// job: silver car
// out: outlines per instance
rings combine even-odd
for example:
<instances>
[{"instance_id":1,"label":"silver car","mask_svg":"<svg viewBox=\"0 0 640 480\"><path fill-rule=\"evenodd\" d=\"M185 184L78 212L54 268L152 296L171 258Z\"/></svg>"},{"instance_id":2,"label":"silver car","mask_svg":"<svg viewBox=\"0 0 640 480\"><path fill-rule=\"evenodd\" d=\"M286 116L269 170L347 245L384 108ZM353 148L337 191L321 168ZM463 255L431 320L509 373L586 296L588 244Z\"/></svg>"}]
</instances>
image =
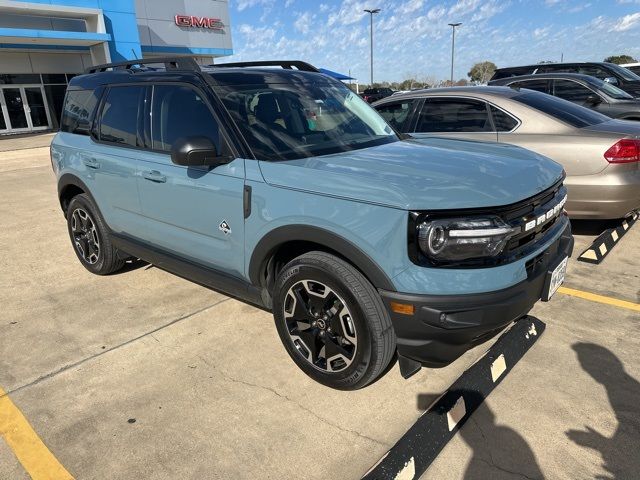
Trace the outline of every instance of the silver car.
<instances>
[{"instance_id":1,"label":"silver car","mask_svg":"<svg viewBox=\"0 0 640 480\"><path fill-rule=\"evenodd\" d=\"M550 95L530 90L497 87L459 87L425 90L389 97L373 105L390 124L399 131L437 145L439 137L466 139L514 144L547 156L563 165L567 174L566 182L570 197L566 208L572 218L587 219L607 219L620 218L640 207L640 122L615 120L596 112Z\"/></svg>"}]
</instances>

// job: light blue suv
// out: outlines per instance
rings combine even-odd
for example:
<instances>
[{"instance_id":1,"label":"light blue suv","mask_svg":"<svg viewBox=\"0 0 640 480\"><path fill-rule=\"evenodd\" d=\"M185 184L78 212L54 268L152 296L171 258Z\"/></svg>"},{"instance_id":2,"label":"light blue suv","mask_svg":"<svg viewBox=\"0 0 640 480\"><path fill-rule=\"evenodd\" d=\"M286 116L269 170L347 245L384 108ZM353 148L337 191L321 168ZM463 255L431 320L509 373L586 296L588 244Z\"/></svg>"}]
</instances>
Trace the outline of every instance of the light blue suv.
<instances>
[{"instance_id":1,"label":"light blue suv","mask_svg":"<svg viewBox=\"0 0 640 480\"><path fill-rule=\"evenodd\" d=\"M129 258L138 258L224 293L272 310L279 335L294 362L313 379L337 389L360 389L380 377L397 355L402 375L408 377L424 365L435 367L449 364L473 346L483 342L526 314L539 299L548 300L561 283L574 244L563 205L566 200L563 168L547 158L516 147L445 139L429 146L394 132L373 109L341 83L334 81L304 62L260 62L200 67L190 58L146 61L133 61L96 67L70 81L60 130L52 143L51 156L71 240L80 262L91 272L102 275L116 272Z\"/></svg>"}]
</instances>

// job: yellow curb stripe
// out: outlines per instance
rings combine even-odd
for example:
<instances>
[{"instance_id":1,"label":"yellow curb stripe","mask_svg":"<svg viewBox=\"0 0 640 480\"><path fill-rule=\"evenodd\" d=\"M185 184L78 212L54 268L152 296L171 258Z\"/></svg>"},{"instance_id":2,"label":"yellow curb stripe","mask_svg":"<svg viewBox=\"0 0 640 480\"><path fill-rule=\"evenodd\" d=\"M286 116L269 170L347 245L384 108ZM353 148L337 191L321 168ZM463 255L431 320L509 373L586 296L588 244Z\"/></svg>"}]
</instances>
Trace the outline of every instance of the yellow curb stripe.
<instances>
[{"instance_id":1,"label":"yellow curb stripe","mask_svg":"<svg viewBox=\"0 0 640 480\"><path fill-rule=\"evenodd\" d=\"M16 456L26 471L33 480L74 480L70 473L62 466L45 445L26 419L4 391L0 387L0 434Z\"/></svg>"},{"instance_id":2,"label":"yellow curb stripe","mask_svg":"<svg viewBox=\"0 0 640 480\"><path fill-rule=\"evenodd\" d=\"M566 287L560 287L558 290L559 293L576 297L595 302L614 306L640 312L640 304L628 301L621 300L614 298L591 293Z\"/></svg>"}]
</instances>

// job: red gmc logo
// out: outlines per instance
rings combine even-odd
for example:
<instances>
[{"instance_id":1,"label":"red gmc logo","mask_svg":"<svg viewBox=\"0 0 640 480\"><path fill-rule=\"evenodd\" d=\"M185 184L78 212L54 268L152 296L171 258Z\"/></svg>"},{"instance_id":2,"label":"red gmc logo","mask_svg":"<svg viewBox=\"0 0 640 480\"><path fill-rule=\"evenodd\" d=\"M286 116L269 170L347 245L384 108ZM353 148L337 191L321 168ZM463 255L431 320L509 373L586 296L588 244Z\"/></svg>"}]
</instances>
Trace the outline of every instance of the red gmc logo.
<instances>
[{"instance_id":1,"label":"red gmc logo","mask_svg":"<svg viewBox=\"0 0 640 480\"><path fill-rule=\"evenodd\" d=\"M203 28L217 30L224 30L224 25L220 19L216 18L182 15L175 15L175 25L182 27L186 27Z\"/></svg>"}]
</instances>

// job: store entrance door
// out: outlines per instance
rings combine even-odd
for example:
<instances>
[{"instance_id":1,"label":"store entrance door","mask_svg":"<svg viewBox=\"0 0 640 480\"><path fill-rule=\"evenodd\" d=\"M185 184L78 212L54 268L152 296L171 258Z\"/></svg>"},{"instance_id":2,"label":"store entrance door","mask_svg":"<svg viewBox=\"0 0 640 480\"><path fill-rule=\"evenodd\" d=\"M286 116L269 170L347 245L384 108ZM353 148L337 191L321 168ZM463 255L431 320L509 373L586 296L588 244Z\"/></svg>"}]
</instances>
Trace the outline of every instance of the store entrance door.
<instances>
[{"instance_id":1,"label":"store entrance door","mask_svg":"<svg viewBox=\"0 0 640 480\"><path fill-rule=\"evenodd\" d=\"M51 123L50 114L45 99L44 91L42 85L27 85L23 86L6 86L0 87L0 133L17 133L44 130L51 128Z\"/></svg>"}]
</instances>

